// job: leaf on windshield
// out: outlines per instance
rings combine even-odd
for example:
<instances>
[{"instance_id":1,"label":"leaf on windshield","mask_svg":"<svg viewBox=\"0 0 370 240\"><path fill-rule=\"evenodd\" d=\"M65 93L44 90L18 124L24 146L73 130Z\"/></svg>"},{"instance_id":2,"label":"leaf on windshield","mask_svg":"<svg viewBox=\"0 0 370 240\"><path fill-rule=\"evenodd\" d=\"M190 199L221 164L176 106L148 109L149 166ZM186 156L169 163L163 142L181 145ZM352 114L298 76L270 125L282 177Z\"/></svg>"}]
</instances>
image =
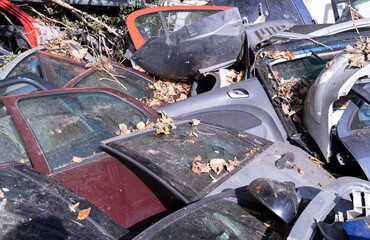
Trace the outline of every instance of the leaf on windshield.
<instances>
[{"instance_id":1,"label":"leaf on windshield","mask_svg":"<svg viewBox=\"0 0 370 240\"><path fill-rule=\"evenodd\" d=\"M199 155L194 159L192 161L192 171L200 175L200 173L208 173L211 169L209 165L209 163L202 163L201 160L201 156Z\"/></svg>"},{"instance_id":2,"label":"leaf on windshield","mask_svg":"<svg viewBox=\"0 0 370 240\"><path fill-rule=\"evenodd\" d=\"M75 208L77 208L79 206L80 202L78 202L74 204L70 204L69 207L70 211L75 212L76 212Z\"/></svg>"},{"instance_id":3,"label":"leaf on windshield","mask_svg":"<svg viewBox=\"0 0 370 240\"><path fill-rule=\"evenodd\" d=\"M5 196L2 190L0 188L0 198L5 198Z\"/></svg>"},{"instance_id":4,"label":"leaf on windshield","mask_svg":"<svg viewBox=\"0 0 370 240\"><path fill-rule=\"evenodd\" d=\"M78 163L79 163L81 162L85 159L80 157L74 156L72 159L73 162Z\"/></svg>"},{"instance_id":5,"label":"leaf on windshield","mask_svg":"<svg viewBox=\"0 0 370 240\"><path fill-rule=\"evenodd\" d=\"M210 162L210 166L213 171L218 175L221 173L224 167L225 166L227 165L226 161L223 159L211 159Z\"/></svg>"},{"instance_id":6,"label":"leaf on windshield","mask_svg":"<svg viewBox=\"0 0 370 240\"><path fill-rule=\"evenodd\" d=\"M198 137L198 134L192 131L191 131L188 136L191 137Z\"/></svg>"},{"instance_id":7,"label":"leaf on windshield","mask_svg":"<svg viewBox=\"0 0 370 240\"><path fill-rule=\"evenodd\" d=\"M78 215L77 220L83 220L88 217L91 210L91 207L90 207L87 209L81 210Z\"/></svg>"},{"instance_id":8,"label":"leaf on windshield","mask_svg":"<svg viewBox=\"0 0 370 240\"><path fill-rule=\"evenodd\" d=\"M291 51L287 51L286 50L285 55L288 57L292 60L294 60L295 56Z\"/></svg>"},{"instance_id":9,"label":"leaf on windshield","mask_svg":"<svg viewBox=\"0 0 370 240\"><path fill-rule=\"evenodd\" d=\"M192 160L192 171L198 174L204 172L208 173L212 170L217 175L219 175L225 167L228 172L229 172L236 168L235 167L239 166L240 162L235 158L234 160L228 160L228 162L225 160L220 158L216 158L208 160L209 161L202 160L200 156L199 156Z\"/></svg>"},{"instance_id":10,"label":"leaf on windshield","mask_svg":"<svg viewBox=\"0 0 370 240\"><path fill-rule=\"evenodd\" d=\"M146 124L142 121L140 122L136 125L136 129L139 131L145 129L146 128Z\"/></svg>"},{"instance_id":11,"label":"leaf on windshield","mask_svg":"<svg viewBox=\"0 0 370 240\"><path fill-rule=\"evenodd\" d=\"M191 125L194 126L195 126L199 125L201 121L197 119L192 119L191 121Z\"/></svg>"},{"instance_id":12,"label":"leaf on windshield","mask_svg":"<svg viewBox=\"0 0 370 240\"><path fill-rule=\"evenodd\" d=\"M264 51L259 54L259 56L263 59L267 58L278 59L290 59L290 56L295 55L289 51L285 52L280 52L282 51L275 50L275 51L271 53L272 52ZM293 58L294 60L294 57Z\"/></svg>"}]
</instances>

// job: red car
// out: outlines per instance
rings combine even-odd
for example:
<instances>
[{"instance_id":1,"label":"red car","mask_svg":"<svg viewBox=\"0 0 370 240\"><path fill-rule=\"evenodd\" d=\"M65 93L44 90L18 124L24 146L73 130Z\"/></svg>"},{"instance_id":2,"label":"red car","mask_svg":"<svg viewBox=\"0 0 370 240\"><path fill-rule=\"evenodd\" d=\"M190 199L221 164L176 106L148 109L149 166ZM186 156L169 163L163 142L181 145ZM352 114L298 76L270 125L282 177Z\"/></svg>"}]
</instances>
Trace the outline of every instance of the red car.
<instances>
[{"instance_id":1,"label":"red car","mask_svg":"<svg viewBox=\"0 0 370 240\"><path fill-rule=\"evenodd\" d=\"M37 170L44 174L49 176L77 193L101 209L126 228L167 210L168 200L173 199L172 195L162 195L170 193L160 188L157 192L154 181L147 176L139 178L140 172L134 169L130 169L119 160L105 153L99 146L100 141L118 135L120 130L120 124L124 124L129 128L135 128L139 122L154 121L161 116L158 113L145 105L119 91L105 88L80 88L72 89L55 90L3 97L0 97L1 114L0 119L0 141L3 148L0 162L19 161L29 163ZM167 203L162 203L160 194Z\"/></svg>"},{"instance_id":2,"label":"red car","mask_svg":"<svg viewBox=\"0 0 370 240\"><path fill-rule=\"evenodd\" d=\"M23 29L27 37L27 41L31 46L28 47L38 47L41 34L40 36L40 27L37 21L28 15L10 2L6 0L0 0L0 8L6 11L7 18L9 18L12 20L16 20L14 23L16 26L19 21L23 25ZM0 15L1 23L3 25L8 25L8 30L2 32L5 36L0 37L7 37L6 34L11 32L16 34L16 29L8 21L4 16Z\"/></svg>"}]
</instances>

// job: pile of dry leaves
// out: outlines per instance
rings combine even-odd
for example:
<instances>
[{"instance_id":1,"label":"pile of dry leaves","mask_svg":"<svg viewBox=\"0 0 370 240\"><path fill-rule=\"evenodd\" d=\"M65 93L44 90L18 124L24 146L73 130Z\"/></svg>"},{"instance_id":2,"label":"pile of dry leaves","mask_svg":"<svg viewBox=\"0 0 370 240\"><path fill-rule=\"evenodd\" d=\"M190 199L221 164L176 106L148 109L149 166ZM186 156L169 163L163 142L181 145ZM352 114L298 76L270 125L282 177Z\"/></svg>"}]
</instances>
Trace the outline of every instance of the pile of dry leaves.
<instances>
[{"instance_id":1,"label":"pile of dry leaves","mask_svg":"<svg viewBox=\"0 0 370 240\"><path fill-rule=\"evenodd\" d=\"M178 82L165 81L157 80L153 85L149 84L148 87L154 90L153 94L153 98L147 99L149 98L144 98L140 99L141 102L149 106L149 107L156 108L166 103L170 104L175 102L178 101L186 99L190 91L191 87L188 83Z\"/></svg>"},{"instance_id":2,"label":"pile of dry leaves","mask_svg":"<svg viewBox=\"0 0 370 240\"><path fill-rule=\"evenodd\" d=\"M65 36L60 36L44 43L45 48L51 53L54 54L68 57L77 61L86 60L88 60L88 48L76 47L80 45L79 44L72 40L65 40Z\"/></svg>"},{"instance_id":3,"label":"pile of dry leaves","mask_svg":"<svg viewBox=\"0 0 370 240\"><path fill-rule=\"evenodd\" d=\"M128 129L127 125L122 123L123 124L119 124L119 131L116 132L117 135L122 135L127 134L138 131L143 131L141 130L147 129L156 128L155 134L160 135L158 134L162 134L167 135L171 133L171 130L175 130L177 128L174 124L173 119L169 116L163 111L160 111L161 117L162 118L158 118L156 123L150 122L148 119L146 123L145 123L141 121L136 125L136 129Z\"/></svg>"},{"instance_id":4,"label":"pile of dry leaves","mask_svg":"<svg viewBox=\"0 0 370 240\"><path fill-rule=\"evenodd\" d=\"M262 59L268 58L275 59L290 59L294 60L295 56L292 52L289 51L283 52L277 50L273 52L266 51L262 51L259 55Z\"/></svg>"},{"instance_id":5,"label":"pile of dry leaves","mask_svg":"<svg viewBox=\"0 0 370 240\"><path fill-rule=\"evenodd\" d=\"M269 73L269 79L273 78L277 81L273 83L273 87L276 93L272 98L278 98L282 99L281 104L281 108L284 113L290 117L292 117L292 120L298 123L301 123L301 118L298 113L302 110L305 97L307 93L309 86L307 82L303 79L296 79L292 77L289 81L287 81L278 76L278 72L274 71L274 78Z\"/></svg>"},{"instance_id":6,"label":"pile of dry leaves","mask_svg":"<svg viewBox=\"0 0 370 240\"><path fill-rule=\"evenodd\" d=\"M349 68L362 68L363 66L363 62L365 61L369 61L370 59L370 40L367 36L365 41L358 41L357 43L352 46L348 45L346 48L345 52L349 53L353 55L349 60Z\"/></svg>"},{"instance_id":7,"label":"pile of dry leaves","mask_svg":"<svg viewBox=\"0 0 370 240\"><path fill-rule=\"evenodd\" d=\"M209 173L211 170L218 175L219 175L225 167L228 172L230 172L231 171L240 165L240 163L236 158L233 160L225 160L220 158L216 158L207 160L202 160L201 156L198 156L192 160L192 171L200 175L202 173Z\"/></svg>"},{"instance_id":8,"label":"pile of dry leaves","mask_svg":"<svg viewBox=\"0 0 370 240\"><path fill-rule=\"evenodd\" d=\"M226 74L227 82L230 84L234 84L240 82L244 79L244 71L241 71L239 72L234 69L229 70Z\"/></svg>"}]
</instances>

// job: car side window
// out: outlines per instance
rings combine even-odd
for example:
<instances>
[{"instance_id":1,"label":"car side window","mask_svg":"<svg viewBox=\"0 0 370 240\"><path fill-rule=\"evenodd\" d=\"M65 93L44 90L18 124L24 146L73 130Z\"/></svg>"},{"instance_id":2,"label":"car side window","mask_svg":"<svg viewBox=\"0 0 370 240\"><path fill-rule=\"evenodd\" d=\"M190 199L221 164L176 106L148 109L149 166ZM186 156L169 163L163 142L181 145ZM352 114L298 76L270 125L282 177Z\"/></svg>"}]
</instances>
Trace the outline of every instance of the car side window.
<instances>
[{"instance_id":1,"label":"car side window","mask_svg":"<svg viewBox=\"0 0 370 240\"><path fill-rule=\"evenodd\" d=\"M355 113L350 126L350 130L354 130L369 129L370 127L370 107L368 103L366 103L362 102L357 112Z\"/></svg>"},{"instance_id":2,"label":"car side window","mask_svg":"<svg viewBox=\"0 0 370 240\"><path fill-rule=\"evenodd\" d=\"M109 73L102 71L94 71L90 74L84 77L73 87L103 87L112 88L122 92L135 98L140 99L144 97L149 98L153 98L153 89L148 88L149 81L142 77L120 68L114 67Z\"/></svg>"},{"instance_id":3,"label":"car side window","mask_svg":"<svg viewBox=\"0 0 370 240\"><path fill-rule=\"evenodd\" d=\"M43 90L39 87L33 84L25 82L20 82L22 83L16 83L10 84L3 86L0 87L0 96L9 96L19 94L30 93L40 91L42 91Z\"/></svg>"},{"instance_id":4,"label":"car side window","mask_svg":"<svg viewBox=\"0 0 370 240\"><path fill-rule=\"evenodd\" d=\"M170 33L178 30L187 25L204 18L219 12L221 11L209 10L210 11L204 10L189 10L185 11L164 11L163 13L167 27Z\"/></svg>"},{"instance_id":5,"label":"car side window","mask_svg":"<svg viewBox=\"0 0 370 240\"><path fill-rule=\"evenodd\" d=\"M29 73L33 73L37 75L42 78L43 78L41 71L39 59L37 57L36 53L33 53L31 54L20 61L12 70L7 76L7 78L22 74Z\"/></svg>"},{"instance_id":6,"label":"car side window","mask_svg":"<svg viewBox=\"0 0 370 240\"><path fill-rule=\"evenodd\" d=\"M151 38L156 37L162 36L165 34L164 33L161 21L158 13L156 11L155 13L151 13L140 16L135 19L135 24L138 30L145 41L146 41Z\"/></svg>"},{"instance_id":7,"label":"car side window","mask_svg":"<svg viewBox=\"0 0 370 240\"><path fill-rule=\"evenodd\" d=\"M42 149L50 168L54 170L89 159L102 152L100 145L100 141L116 136L119 132L119 125L124 124L129 128L135 128L136 124L141 121L145 122L149 118L142 111L129 103L112 95L104 93L79 93L74 93L44 96L35 98L20 100L18 106Z\"/></svg>"},{"instance_id":8,"label":"car side window","mask_svg":"<svg viewBox=\"0 0 370 240\"><path fill-rule=\"evenodd\" d=\"M0 148L1 154L0 163L13 162L20 162L24 163L29 162L27 154L22 140L13 122L4 105L0 101Z\"/></svg>"}]
</instances>

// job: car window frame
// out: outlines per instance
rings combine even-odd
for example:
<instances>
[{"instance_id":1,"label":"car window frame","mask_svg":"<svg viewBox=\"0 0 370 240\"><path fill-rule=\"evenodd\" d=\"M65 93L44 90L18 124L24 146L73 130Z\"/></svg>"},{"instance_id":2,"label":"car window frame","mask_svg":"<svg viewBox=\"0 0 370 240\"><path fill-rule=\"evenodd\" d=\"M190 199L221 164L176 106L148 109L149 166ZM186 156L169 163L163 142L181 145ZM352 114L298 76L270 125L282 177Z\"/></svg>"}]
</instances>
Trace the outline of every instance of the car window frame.
<instances>
[{"instance_id":1,"label":"car window frame","mask_svg":"<svg viewBox=\"0 0 370 240\"><path fill-rule=\"evenodd\" d=\"M149 132L155 132L155 129L146 129L141 131L108 139L101 142L101 146L105 149L113 153L114 153L138 167L155 179L183 201L187 204L198 200L206 196L210 192L216 188L224 182L231 177L250 162L270 146L271 146L271 142L265 139L255 136L251 134L247 134L245 138L241 137L242 141L250 143L254 141L261 141L260 148L257 154L253 154L252 158L248 156L240 162L240 165L231 171L224 175L217 178L217 182L210 184L206 187L200 191L193 190L193 197L188 197L181 192L181 188L176 187L166 180L150 168L141 163L141 161L148 162L152 161L141 154L140 156L138 152L134 150L135 155L135 159L130 155L117 150L109 145L110 142L118 141L130 138L135 138L135 136L141 135L145 134ZM211 124L201 122L200 125L207 126L225 131L237 137L240 136L240 131L233 129ZM172 173L163 174L171 177L172 182L174 179L179 180L174 184L180 185L185 188L189 189L189 184L180 179ZM189 124L189 120L183 120L175 123L176 126L184 125Z\"/></svg>"},{"instance_id":2,"label":"car window frame","mask_svg":"<svg viewBox=\"0 0 370 240\"><path fill-rule=\"evenodd\" d=\"M113 89L105 88L73 88L69 89L60 89L41 92L37 92L26 94L0 97L0 101L2 101L13 121L24 143L28 155L33 168L42 173L48 175L56 173L56 172L65 170L65 168L58 169L57 171L51 169L47 162L46 157L37 139L27 121L19 108L18 104L21 100L30 99L46 96L75 93L86 93L90 92L95 93L103 93L111 95L134 106L139 109L145 114L154 120L160 117L159 113L135 99L119 91ZM105 156L105 152L104 154L99 157Z\"/></svg>"},{"instance_id":3,"label":"car window frame","mask_svg":"<svg viewBox=\"0 0 370 240\"><path fill-rule=\"evenodd\" d=\"M162 27L167 30L165 30L165 35L168 30L166 24L165 24L162 12L166 11L170 11L193 10L227 10L232 8L234 7L214 6L169 6L165 7L162 7L148 8L136 11L128 15L126 22L127 28L128 28L131 39L135 46L136 50L138 49L146 42L140 33L135 24L135 21L137 17L152 13L158 13L161 19L161 21ZM167 33L168 36L168 31Z\"/></svg>"}]
</instances>

